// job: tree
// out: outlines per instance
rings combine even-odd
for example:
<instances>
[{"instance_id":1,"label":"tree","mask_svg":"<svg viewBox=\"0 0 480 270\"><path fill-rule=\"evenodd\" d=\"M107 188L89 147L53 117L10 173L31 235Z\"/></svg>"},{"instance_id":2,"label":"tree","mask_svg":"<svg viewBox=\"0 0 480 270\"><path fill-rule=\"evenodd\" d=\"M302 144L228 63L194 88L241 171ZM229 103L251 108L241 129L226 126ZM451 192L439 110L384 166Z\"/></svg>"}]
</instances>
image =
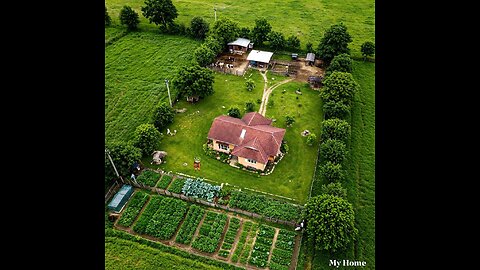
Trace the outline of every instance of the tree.
<instances>
[{"instance_id":1,"label":"tree","mask_svg":"<svg viewBox=\"0 0 480 270\"><path fill-rule=\"evenodd\" d=\"M171 108L169 104L165 103L162 103L155 108L153 114L153 124L158 131L162 131L167 125L173 122L175 113L173 109L174 108Z\"/></svg>"},{"instance_id":2,"label":"tree","mask_svg":"<svg viewBox=\"0 0 480 270\"><path fill-rule=\"evenodd\" d=\"M329 64L334 57L339 54L345 53L349 54L350 50L348 47L348 43L352 42L352 38L347 31L347 27L341 23L338 24L333 25L328 29L327 29L318 46L317 53L318 51L318 57L328 64Z\"/></svg>"},{"instance_id":3,"label":"tree","mask_svg":"<svg viewBox=\"0 0 480 270\"><path fill-rule=\"evenodd\" d=\"M255 111L255 107L253 102L246 102L245 107L245 111L247 112L251 112Z\"/></svg>"},{"instance_id":4,"label":"tree","mask_svg":"<svg viewBox=\"0 0 480 270\"><path fill-rule=\"evenodd\" d=\"M270 42L270 46L275 50L279 50L285 47L285 39L283 34L279 32L271 31L268 35L268 41Z\"/></svg>"},{"instance_id":5,"label":"tree","mask_svg":"<svg viewBox=\"0 0 480 270\"><path fill-rule=\"evenodd\" d=\"M287 115L285 116L286 120L286 124L288 128L289 127L295 122L295 120L294 116Z\"/></svg>"},{"instance_id":6,"label":"tree","mask_svg":"<svg viewBox=\"0 0 480 270\"><path fill-rule=\"evenodd\" d=\"M122 25L126 25L128 30L133 30L137 29L137 27L140 21L139 22L139 17L137 13L130 7L128 6L124 6L121 10L119 16L120 21Z\"/></svg>"},{"instance_id":7,"label":"tree","mask_svg":"<svg viewBox=\"0 0 480 270\"><path fill-rule=\"evenodd\" d=\"M335 164L339 164L341 163L345 160L347 153L346 145L342 142L342 141L329 139L325 141L320 145L320 155L323 161L324 160Z\"/></svg>"},{"instance_id":8,"label":"tree","mask_svg":"<svg viewBox=\"0 0 480 270\"><path fill-rule=\"evenodd\" d=\"M213 87L214 77L213 72L207 68L203 68L197 64L187 65L180 68L173 80L173 85L178 91L180 96L192 97L197 96L203 98L214 93Z\"/></svg>"},{"instance_id":9,"label":"tree","mask_svg":"<svg viewBox=\"0 0 480 270\"><path fill-rule=\"evenodd\" d=\"M328 101L323 104L323 110L325 117L325 119L335 118L342 119L350 112L350 107L342 102L341 101L337 102L333 101Z\"/></svg>"},{"instance_id":10,"label":"tree","mask_svg":"<svg viewBox=\"0 0 480 270\"><path fill-rule=\"evenodd\" d=\"M256 19L255 21L255 25L252 31L252 37L255 44L256 46L261 45L266 41L269 34L272 28L268 21L264 18L260 18L262 19Z\"/></svg>"},{"instance_id":11,"label":"tree","mask_svg":"<svg viewBox=\"0 0 480 270\"><path fill-rule=\"evenodd\" d=\"M337 183L330 183L326 185L322 185L321 188L321 193L339 197L346 200L347 198L347 191L346 189L342 187L341 183Z\"/></svg>"},{"instance_id":12,"label":"tree","mask_svg":"<svg viewBox=\"0 0 480 270\"><path fill-rule=\"evenodd\" d=\"M195 49L194 53L194 57L197 62L200 66L204 67L208 65L214 61L216 56L216 53L204 43Z\"/></svg>"},{"instance_id":13,"label":"tree","mask_svg":"<svg viewBox=\"0 0 480 270\"><path fill-rule=\"evenodd\" d=\"M339 182L343 180L344 179L344 175L342 169L342 165L339 163L335 163L328 161L327 162L319 167L320 173L327 182L328 183Z\"/></svg>"},{"instance_id":14,"label":"tree","mask_svg":"<svg viewBox=\"0 0 480 270\"><path fill-rule=\"evenodd\" d=\"M313 243L315 249L319 251L324 250L333 253L344 249L355 240L358 235L358 231L355 227L355 214L352 205L347 201L340 197L327 194L323 194L310 198L307 203L305 211L306 227L306 232L307 236Z\"/></svg>"},{"instance_id":15,"label":"tree","mask_svg":"<svg viewBox=\"0 0 480 270\"><path fill-rule=\"evenodd\" d=\"M217 55L221 52L222 52L223 48L222 43L221 45L220 41L216 35L210 35L203 41L205 42L201 45L205 45L208 47Z\"/></svg>"},{"instance_id":16,"label":"tree","mask_svg":"<svg viewBox=\"0 0 480 270\"><path fill-rule=\"evenodd\" d=\"M133 164L141 159L142 155L141 150L129 143L122 141L114 141L106 143L106 148L118 172L122 176L130 176ZM109 180L117 178L115 171L109 159L107 153L105 156L105 179Z\"/></svg>"},{"instance_id":17,"label":"tree","mask_svg":"<svg viewBox=\"0 0 480 270\"><path fill-rule=\"evenodd\" d=\"M228 111L228 115L232 117L239 118L241 118L241 114L239 109L236 107L231 107Z\"/></svg>"},{"instance_id":18,"label":"tree","mask_svg":"<svg viewBox=\"0 0 480 270\"><path fill-rule=\"evenodd\" d=\"M310 133L307 137L306 141L307 143L307 145L311 146L316 142L317 138L317 137L314 133Z\"/></svg>"},{"instance_id":19,"label":"tree","mask_svg":"<svg viewBox=\"0 0 480 270\"><path fill-rule=\"evenodd\" d=\"M144 17L148 19L150 23L153 23L158 26L160 23L166 29L168 25L173 23L174 20L178 15L176 7L173 4L171 0L145 0L145 6L142 6L141 9Z\"/></svg>"},{"instance_id":20,"label":"tree","mask_svg":"<svg viewBox=\"0 0 480 270\"><path fill-rule=\"evenodd\" d=\"M365 41L361 46L361 52L364 57L364 61L365 61L367 56L373 56L375 53L375 45L374 43L370 41Z\"/></svg>"},{"instance_id":21,"label":"tree","mask_svg":"<svg viewBox=\"0 0 480 270\"><path fill-rule=\"evenodd\" d=\"M323 86L320 91L320 96L324 102L332 101L337 102L341 102L348 106L351 104L354 94L358 90L359 86L350 73L334 71L327 77L323 81Z\"/></svg>"},{"instance_id":22,"label":"tree","mask_svg":"<svg viewBox=\"0 0 480 270\"><path fill-rule=\"evenodd\" d=\"M307 42L309 43L306 43L306 49L307 53L309 53L313 52L313 44L311 42Z\"/></svg>"},{"instance_id":23,"label":"tree","mask_svg":"<svg viewBox=\"0 0 480 270\"><path fill-rule=\"evenodd\" d=\"M146 156L148 155L152 155L153 151L155 151L158 146L160 141L162 137L161 133L157 130L153 124L147 124L142 124L137 127L134 134L133 145L138 148L142 150L142 154Z\"/></svg>"},{"instance_id":24,"label":"tree","mask_svg":"<svg viewBox=\"0 0 480 270\"><path fill-rule=\"evenodd\" d=\"M111 18L108 13L107 8L105 5L105 26L109 26L111 23Z\"/></svg>"},{"instance_id":25,"label":"tree","mask_svg":"<svg viewBox=\"0 0 480 270\"><path fill-rule=\"evenodd\" d=\"M322 121L322 128L321 137L322 141L324 141L330 139L338 140L346 143L348 140L350 136L351 130L350 124L345 120L336 118L331 118L333 119L329 119Z\"/></svg>"},{"instance_id":26,"label":"tree","mask_svg":"<svg viewBox=\"0 0 480 270\"><path fill-rule=\"evenodd\" d=\"M344 53L335 56L326 70L326 77L335 71L351 73L352 71L353 61L350 56L350 55Z\"/></svg>"},{"instance_id":27,"label":"tree","mask_svg":"<svg viewBox=\"0 0 480 270\"><path fill-rule=\"evenodd\" d=\"M197 16L191 19L190 26L191 33L194 38L203 40L206 37L209 30L209 26L208 22L201 17Z\"/></svg>"},{"instance_id":28,"label":"tree","mask_svg":"<svg viewBox=\"0 0 480 270\"><path fill-rule=\"evenodd\" d=\"M294 35L290 35L286 40L286 47L293 50L299 50L300 48L300 41L297 36Z\"/></svg>"},{"instance_id":29,"label":"tree","mask_svg":"<svg viewBox=\"0 0 480 270\"><path fill-rule=\"evenodd\" d=\"M246 82L245 81L247 91L251 91L255 88L255 84L253 80L251 79L247 79Z\"/></svg>"},{"instance_id":30,"label":"tree","mask_svg":"<svg viewBox=\"0 0 480 270\"><path fill-rule=\"evenodd\" d=\"M251 39L251 30L247 27L242 27L241 29L240 27L239 33L239 37L249 39Z\"/></svg>"},{"instance_id":31,"label":"tree","mask_svg":"<svg viewBox=\"0 0 480 270\"><path fill-rule=\"evenodd\" d=\"M226 44L235 40L239 35L239 28L237 23L227 18L223 18L218 20L214 23L212 30L212 34L214 34L217 38L218 39L222 49L222 51Z\"/></svg>"}]
</instances>

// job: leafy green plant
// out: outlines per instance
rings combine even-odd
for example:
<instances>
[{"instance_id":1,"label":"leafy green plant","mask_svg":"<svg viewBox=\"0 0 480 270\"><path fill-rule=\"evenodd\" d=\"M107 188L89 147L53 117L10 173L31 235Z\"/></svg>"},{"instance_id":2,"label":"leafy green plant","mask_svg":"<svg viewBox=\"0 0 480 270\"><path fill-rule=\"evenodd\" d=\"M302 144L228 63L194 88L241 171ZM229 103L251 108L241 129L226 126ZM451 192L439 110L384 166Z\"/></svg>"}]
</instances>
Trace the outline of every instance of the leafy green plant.
<instances>
[{"instance_id":1,"label":"leafy green plant","mask_svg":"<svg viewBox=\"0 0 480 270\"><path fill-rule=\"evenodd\" d=\"M209 253L214 253L220 243L220 240L228 217L224 214L220 214L212 212L207 212L207 215L201 228L200 227L199 236L192 242L192 247L198 250ZM210 230L202 230L203 227L210 227Z\"/></svg>"},{"instance_id":2,"label":"leafy green plant","mask_svg":"<svg viewBox=\"0 0 480 270\"><path fill-rule=\"evenodd\" d=\"M202 207L195 205L191 205L185 218L183 223L178 232L175 242L185 244L190 244L195 231L199 224L205 212L205 211Z\"/></svg>"},{"instance_id":3,"label":"leafy green plant","mask_svg":"<svg viewBox=\"0 0 480 270\"><path fill-rule=\"evenodd\" d=\"M210 202L213 202L214 197L218 196L219 192L222 188L219 186L215 186L205 182L200 178L195 179L187 178L182 188L182 193L190 197L204 199Z\"/></svg>"},{"instance_id":4,"label":"leafy green plant","mask_svg":"<svg viewBox=\"0 0 480 270\"><path fill-rule=\"evenodd\" d=\"M148 200L149 196L148 194L142 191L137 191L130 199L123 213L118 222L119 225L126 227L130 227L133 223L135 219L138 215L142 208Z\"/></svg>"},{"instance_id":5,"label":"leafy green plant","mask_svg":"<svg viewBox=\"0 0 480 270\"><path fill-rule=\"evenodd\" d=\"M172 183L168 189L168 191L175 193L179 193L180 194L182 190L183 186L185 182L185 179L181 178L175 178Z\"/></svg>"},{"instance_id":6,"label":"leafy green plant","mask_svg":"<svg viewBox=\"0 0 480 270\"><path fill-rule=\"evenodd\" d=\"M187 203L184 201L175 198L168 197L164 198L157 211L148 223L146 229L146 233L152 236L163 240L167 240L171 238L175 232L182 219L184 215L187 210Z\"/></svg>"},{"instance_id":7,"label":"leafy green plant","mask_svg":"<svg viewBox=\"0 0 480 270\"><path fill-rule=\"evenodd\" d=\"M160 177L160 174L154 171L148 170L144 170L136 179L136 181L144 184L148 186L154 187Z\"/></svg>"},{"instance_id":8,"label":"leafy green plant","mask_svg":"<svg viewBox=\"0 0 480 270\"><path fill-rule=\"evenodd\" d=\"M170 183L172 179L172 176L171 176L164 174L160 180L157 184L157 187L162 189L166 189Z\"/></svg>"}]
</instances>

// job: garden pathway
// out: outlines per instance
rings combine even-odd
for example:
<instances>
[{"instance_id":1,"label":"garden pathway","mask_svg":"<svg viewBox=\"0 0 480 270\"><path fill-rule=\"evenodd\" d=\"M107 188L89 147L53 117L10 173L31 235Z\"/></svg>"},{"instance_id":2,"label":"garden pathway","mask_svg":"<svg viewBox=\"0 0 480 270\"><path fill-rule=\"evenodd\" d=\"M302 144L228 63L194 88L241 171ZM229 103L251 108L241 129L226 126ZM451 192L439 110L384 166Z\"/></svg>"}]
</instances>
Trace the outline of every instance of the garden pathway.
<instances>
[{"instance_id":1,"label":"garden pathway","mask_svg":"<svg viewBox=\"0 0 480 270\"><path fill-rule=\"evenodd\" d=\"M264 80L264 88L261 105L260 106L259 113L265 117L267 104L268 103L268 99L270 95L274 89L281 85L289 82L293 80L293 78L288 79L277 83L267 88L268 79L266 75L266 73L269 71L265 71L265 73L262 73L260 70L260 73Z\"/></svg>"}]
</instances>

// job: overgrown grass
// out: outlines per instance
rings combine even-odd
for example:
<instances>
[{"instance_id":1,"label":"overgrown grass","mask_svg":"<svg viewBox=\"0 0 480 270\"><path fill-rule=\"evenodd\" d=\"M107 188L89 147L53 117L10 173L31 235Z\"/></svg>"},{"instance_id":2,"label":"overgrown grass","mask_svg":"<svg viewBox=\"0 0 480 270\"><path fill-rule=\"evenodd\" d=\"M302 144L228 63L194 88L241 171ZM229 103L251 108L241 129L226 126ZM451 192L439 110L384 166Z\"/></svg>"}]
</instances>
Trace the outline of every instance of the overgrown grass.
<instances>
[{"instance_id":1,"label":"overgrown grass","mask_svg":"<svg viewBox=\"0 0 480 270\"><path fill-rule=\"evenodd\" d=\"M146 32L135 32L128 34L105 48L105 135L107 142L115 139L129 141L133 136L135 128L139 125L150 121L153 108L159 103L168 101L168 95L164 79L172 79L175 73L176 68L185 64L191 59L192 51L199 43L189 38ZM176 96L176 90L170 87L172 96Z\"/></svg>"},{"instance_id":2,"label":"overgrown grass","mask_svg":"<svg viewBox=\"0 0 480 270\"><path fill-rule=\"evenodd\" d=\"M311 42L316 47L324 33L332 24L342 22L348 27L348 32L352 35L353 41L350 46L354 55L360 57L360 47L363 42L368 41L375 42L375 0L325 0L321 1L311 0L300 1L296 0L274 0L264 1L248 0L242 1L220 0L216 1L194 0L173 0L179 15L175 22L188 25L194 16L203 16L212 26L215 20L213 7L217 7L217 19L226 17L238 22L239 26L253 28L256 18L265 17L272 26L272 30L282 32L285 36L296 35L301 41L303 50L307 42ZM114 25L119 23L118 15L123 5L129 5L139 14L140 22L139 28L155 30L159 28L153 24L149 24L147 19L143 17L140 6L144 6L144 0L107 0L106 4Z\"/></svg>"}]
</instances>

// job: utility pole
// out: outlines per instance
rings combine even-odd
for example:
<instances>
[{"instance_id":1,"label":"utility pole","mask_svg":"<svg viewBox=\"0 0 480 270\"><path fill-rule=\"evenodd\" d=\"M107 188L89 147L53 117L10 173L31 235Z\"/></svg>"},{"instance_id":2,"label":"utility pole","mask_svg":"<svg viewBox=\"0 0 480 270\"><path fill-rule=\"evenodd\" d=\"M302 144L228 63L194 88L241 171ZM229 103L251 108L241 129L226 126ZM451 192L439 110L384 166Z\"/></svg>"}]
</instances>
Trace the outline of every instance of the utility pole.
<instances>
[{"instance_id":1,"label":"utility pole","mask_svg":"<svg viewBox=\"0 0 480 270\"><path fill-rule=\"evenodd\" d=\"M217 20L216 11L217 10L215 6L214 8L215 20L216 21Z\"/></svg>"},{"instance_id":2,"label":"utility pole","mask_svg":"<svg viewBox=\"0 0 480 270\"><path fill-rule=\"evenodd\" d=\"M168 82L169 83L168 79L165 79L165 81L167 88L169 98L170 106L173 107L170 94L169 86Z\"/></svg>"},{"instance_id":3,"label":"utility pole","mask_svg":"<svg viewBox=\"0 0 480 270\"><path fill-rule=\"evenodd\" d=\"M108 150L106 149L105 148L105 153L106 153L114 169L117 176L118 177L122 180L123 184L124 182L123 178L119 175L119 174L116 168L110 155Z\"/></svg>"}]
</instances>

